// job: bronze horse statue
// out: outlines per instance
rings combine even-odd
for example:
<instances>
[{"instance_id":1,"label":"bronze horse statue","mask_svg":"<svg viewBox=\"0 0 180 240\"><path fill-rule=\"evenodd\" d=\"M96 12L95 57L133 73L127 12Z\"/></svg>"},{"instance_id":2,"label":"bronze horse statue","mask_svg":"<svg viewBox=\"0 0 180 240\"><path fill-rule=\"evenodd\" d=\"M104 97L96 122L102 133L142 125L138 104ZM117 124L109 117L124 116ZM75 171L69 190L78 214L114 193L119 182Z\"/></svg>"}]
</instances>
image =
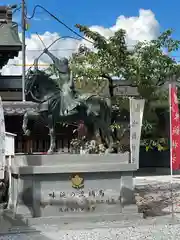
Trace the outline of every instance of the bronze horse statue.
<instances>
[{"instance_id":1,"label":"bronze horse statue","mask_svg":"<svg viewBox=\"0 0 180 240\"><path fill-rule=\"evenodd\" d=\"M89 131L93 131L93 135L100 138L110 153L112 150L113 140L110 127L111 123L111 107L110 100L96 95L90 94L81 94L75 89L74 84L72 78L69 73L68 66L68 60L63 58L64 59L58 59L59 69L59 82L53 78L43 71L41 71L37 68L33 71L29 71L26 77L25 88L25 93L26 95L30 94L33 100L33 101L37 103L37 108L33 111L28 111L24 114L22 127L25 135L30 135L30 129L28 129L28 120L35 120L41 118L46 122L49 129L50 139L50 144L49 148L48 153L53 153L55 150L55 128L56 124L61 123L65 123L69 124L78 123L82 120Z\"/></svg>"}]
</instances>

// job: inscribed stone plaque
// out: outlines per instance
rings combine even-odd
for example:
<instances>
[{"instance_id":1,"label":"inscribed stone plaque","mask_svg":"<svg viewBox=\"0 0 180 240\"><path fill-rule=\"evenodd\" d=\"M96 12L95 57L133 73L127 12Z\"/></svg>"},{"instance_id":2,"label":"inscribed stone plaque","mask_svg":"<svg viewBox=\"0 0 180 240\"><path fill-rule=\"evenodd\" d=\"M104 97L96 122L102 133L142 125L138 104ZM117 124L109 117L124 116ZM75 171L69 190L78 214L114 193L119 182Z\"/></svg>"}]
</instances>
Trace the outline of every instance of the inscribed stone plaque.
<instances>
[{"instance_id":1,"label":"inscribed stone plaque","mask_svg":"<svg viewBox=\"0 0 180 240\"><path fill-rule=\"evenodd\" d=\"M43 176L36 177L36 181L37 185L36 194L37 201L35 200L36 205L39 201L40 207L40 216L60 216L66 214L66 215L95 213L96 214L105 213L109 213L116 214L121 212L120 197L120 173L112 172L114 173L91 173L77 174L73 176L75 180L76 184L72 181L72 176L68 174L58 174L50 176L46 175L46 177L42 178ZM79 183L80 187L76 187Z\"/></svg>"}]
</instances>

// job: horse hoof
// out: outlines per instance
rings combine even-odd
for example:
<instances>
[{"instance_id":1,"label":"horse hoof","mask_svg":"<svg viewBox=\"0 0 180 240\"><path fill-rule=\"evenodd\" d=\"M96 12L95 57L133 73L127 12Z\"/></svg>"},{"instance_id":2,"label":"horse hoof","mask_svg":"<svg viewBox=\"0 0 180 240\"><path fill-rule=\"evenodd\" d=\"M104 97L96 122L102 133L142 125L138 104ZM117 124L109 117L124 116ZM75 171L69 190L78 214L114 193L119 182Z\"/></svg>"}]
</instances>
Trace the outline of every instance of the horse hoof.
<instances>
[{"instance_id":1,"label":"horse hoof","mask_svg":"<svg viewBox=\"0 0 180 240\"><path fill-rule=\"evenodd\" d=\"M47 152L47 154L53 154L53 150L49 149Z\"/></svg>"},{"instance_id":2,"label":"horse hoof","mask_svg":"<svg viewBox=\"0 0 180 240\"><path fill-rule=\"evenodd\" d=\"M30 130L26 130L24 134L26 136L30 136L30 132L31 134Z\"/></svg>"},{"instance_id":3,"label":"horse hoof","mask_svg":"<svg viewBox=\"0 0 180 240\"><path fill-rule=\"evenodd\" d=\"M112 148L108 148L107 150L106 148L105 154L109 154L114 153L114 150Z\"/></svg>"}]
</instances>

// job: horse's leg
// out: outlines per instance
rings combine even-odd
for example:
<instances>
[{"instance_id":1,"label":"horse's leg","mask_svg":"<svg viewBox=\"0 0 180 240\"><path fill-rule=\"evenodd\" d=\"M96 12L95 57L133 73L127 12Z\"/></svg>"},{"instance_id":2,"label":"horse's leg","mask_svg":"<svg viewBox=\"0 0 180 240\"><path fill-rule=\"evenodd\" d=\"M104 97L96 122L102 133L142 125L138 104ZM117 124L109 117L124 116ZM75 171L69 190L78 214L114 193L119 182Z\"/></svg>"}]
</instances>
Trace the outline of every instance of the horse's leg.
<instances>
[{"instance_id":1,"label":"horse's leg","mask_svg":"<svg viewBox=\"0 0 180 240\"><path fill-rule=\"evenodd\" d=\"M102 144L103 143L100 130L100 126L98 121L95 121L94 126L94 135L98 144Z\"/></svg>"},{"instance_id":2,"label":"horse's leg","mask_svg":"<svg viewBox=\"0 0 180 240\"><path fill-rule=\"evenodd\" d=\"M23 131L26 136L29 136L31 132L29 128L28 130L28 124L29 120L35 120L40 117L40 114L38 112L32 111L28 111L24 114L23 119L23 123L22 127Z\"/></svg>"},{"instance_id":3,"label":"horse's leg","mask_svg":"<svg viewBox=\"0 0 180 240\"><path fill-rule=\"evenodd\" d=\"M101 111L99 115L100 117L100 127L107 144L108 149L107 150L108 152L112 152L114 151L113 148L114 143L112 133L110 128L111 124L111 109L108 101L108 104L107 101L106 102L102 104L100 110L101 108Z\"/></svg>"},{"instance_id":4,"label":"horse's leg","mask_svg":"<svg viewBox=\"0 0 180 240\"><path fill-rule=\"evenodd\" d=\"M28 112L26 112L23 117L23 123L22 128L25 135L30 135L30 131L31 130L27 129L28 122L29 120L29 116Z\"/></svg>"},{"instance_id":5,"label":"horse's leg","mask_svg":"<svg viewBox=\"0 0 180 240\"><path fill-rule=\"evenodd\" d=\"M108 126L104 123L102 126L102 129L101 127L105 140L106 138L106 142L108 147L107 151L109 152L113 152L113 147L114 143L110 128L110 126Z\"/></svg>"},{"instance_id":6,"label":"horse's leg","mask_svg":"<svg viewBox=\"0 0 180 240\"><path fill-rule=\"evenodd\" d=\"M55 125L53 120L52 115L48 117L48 124L50 139L50 146L47 153L50 154L51 154L55 151L56 145L55 129Z\"/></svg>"},{"instance_id":7,"label":"horse's leg","mask_svg":"<svg viewBox=\"0 0 180 240\"><path fill-rule=\"evenodd\" d=\"M109 152L113 152L113 147L114 143L110 127L110 124L107 123L111 121L109 121L105 122L104 119L100 118L99 121L99 127L100 129L102 142L104 142L107 148L108 153Z\"/></svg>"}]
</instances>

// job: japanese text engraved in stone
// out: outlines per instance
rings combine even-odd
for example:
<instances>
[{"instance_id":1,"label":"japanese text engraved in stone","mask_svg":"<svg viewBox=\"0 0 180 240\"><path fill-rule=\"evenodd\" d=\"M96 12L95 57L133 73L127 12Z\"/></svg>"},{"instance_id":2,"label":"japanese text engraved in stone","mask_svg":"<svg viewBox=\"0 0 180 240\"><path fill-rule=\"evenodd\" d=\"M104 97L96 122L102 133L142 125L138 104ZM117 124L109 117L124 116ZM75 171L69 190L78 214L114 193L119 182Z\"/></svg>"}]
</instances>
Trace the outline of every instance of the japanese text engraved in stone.
<instances>
[{"instance_id":1,"label":"japanese text engraved in stone","mask_svg":"<svg viewBox=\"0 0 180 240\"><path fill-rule=\"evenodd\" d=\"M140 112L140 105L141 104L137 103L134 108L135 112Z\"/></svg>"},{"instance_id":2,"label":"japanese text engraved in stone","mask_svg":"<svg viewBox=\"0 0 180 240\"><path fill-rule=\"evenodd\" d=\"M136 162L136 158L134 157L132 157L132 163L135 163Z\"/></svg>"},{"instance_id":3,"label":"japanese text engraved in stone","mask_svg":"<svg viewBox=\"0 0 180 240\"><path fill-rule=\"evenodd\" d=\"M62 206L59 210L60 212L64 212L89 211L94 211L96 208L96 204L110 204L110 205L119 203L120 199L120 196L112 196L108 194L105 197L105 192L102 190L91 190L86 193L84 191L72 192L64 193L66 192L61 192L57 193L53 192L49 194L50 199L54 200L50 202L51 203L47 204L52 206L55 204L56 206L56 202L53 202L55 200L61 202L59 202ZM44 203L40 204L43 205L43 204Z\"/></svg>"},{"instance_id":4,"label":"japanese text engraved in stone","mask_svg":"<svg viewBox=\"0 0 180 240\"><path fill-rule=\"evenodd\" d=\"M134 139L134 141L137 137L137 136L136 132L133 132L132 135L132 139Z\"/></svg>"},{"instance_id":5,"label":"japanese text engraved in stone","mask_svg":"<svg viewBox=\"0 0 180 240\"><path fill-rule=\"evenodd\" d=\"M136 145L134 144L132 144L132 150L133 152L136 151Z\"/></svg>"},{"instance_id":6,"label":"japanese text engraved in stone","mask_svg":"<svg viewBox=\"0 0 180 240\"><path fill-rule=\"evenodd\" d=\"M133 120L131 124L131 127L134 127L138 125L140 123L138 121L134 120Z\"/></svg>"}]
</instances>

